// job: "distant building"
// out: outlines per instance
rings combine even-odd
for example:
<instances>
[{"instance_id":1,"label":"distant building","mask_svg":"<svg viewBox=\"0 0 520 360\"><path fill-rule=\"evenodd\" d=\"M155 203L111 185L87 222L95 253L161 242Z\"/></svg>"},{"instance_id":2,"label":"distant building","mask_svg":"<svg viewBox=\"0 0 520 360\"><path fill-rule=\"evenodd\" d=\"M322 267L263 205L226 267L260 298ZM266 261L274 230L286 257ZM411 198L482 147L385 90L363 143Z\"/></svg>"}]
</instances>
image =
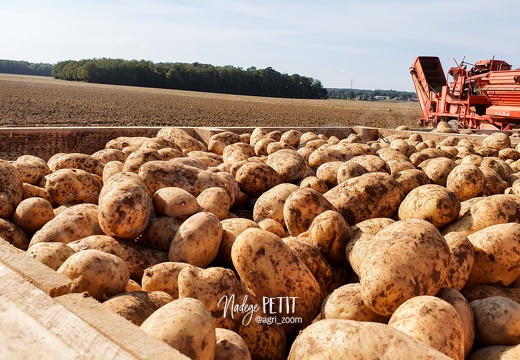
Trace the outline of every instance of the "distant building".
<instances>
[{"instance_id":1,"label":"distant building","mask_svg":"<svg viewBox=\"0 0 520 360\"><path fill-rule=\"evenodd\" d=\"M390 97L388 96L374 96L374 99L377 100L390 100Z\"/></svg>"}]
</instances>

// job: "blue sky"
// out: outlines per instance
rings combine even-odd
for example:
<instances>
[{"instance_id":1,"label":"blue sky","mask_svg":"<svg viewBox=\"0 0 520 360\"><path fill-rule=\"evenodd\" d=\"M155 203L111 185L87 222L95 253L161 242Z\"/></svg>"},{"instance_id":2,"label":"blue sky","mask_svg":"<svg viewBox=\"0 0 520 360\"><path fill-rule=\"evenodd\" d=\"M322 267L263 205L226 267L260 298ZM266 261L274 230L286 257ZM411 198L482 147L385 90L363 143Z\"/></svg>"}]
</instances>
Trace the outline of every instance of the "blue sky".
<instances>
[{"instance_id":1,"label":"blue sky","mask_svg":"<svg viewBox=\"0 0 520 360\"><path fill-rule=\"evenodd\" d=\"M514 0L435 1L401 0L328 0L314 1L254 0L250 1L214 0L139 1L135 0L0 0L0 59L6 59L53 63L63 60L101 57L150 60L156 62L192 62L262 68L271 67L283 73L295 73L317 79L326 87L354 88L371 89L390 89L414 91L408 69L417 55L440 56L445 71L465 56L468 62L494 57L508 61L515 68L520 67L520 5Z\"/></svg>"}]
</instances>

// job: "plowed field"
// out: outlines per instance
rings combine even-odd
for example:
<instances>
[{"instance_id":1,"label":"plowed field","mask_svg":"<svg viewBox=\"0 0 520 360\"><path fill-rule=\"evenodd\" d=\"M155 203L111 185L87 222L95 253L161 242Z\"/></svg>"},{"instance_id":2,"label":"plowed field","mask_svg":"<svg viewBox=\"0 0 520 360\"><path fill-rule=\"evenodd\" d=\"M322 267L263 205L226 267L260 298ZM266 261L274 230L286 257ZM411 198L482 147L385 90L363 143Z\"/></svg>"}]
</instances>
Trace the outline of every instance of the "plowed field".
<instances>
[{"instance_id":1,"label":"plowed field","mask_svg":"<svg viewBox=\"0 0 520 360\"><path fill-rule=\"evenodd\" d=\"M0 127L83 126L172 126L195 127L252 127L256 126L275 127L315 127L360 126L394 128L400 125L415 126L416 120L420 115L419 103L395 102L369 102L359 101L284 99L216 94L194 92L81 83L58 80L54 78L0 74Z\"/></svg>"}]
</instances>

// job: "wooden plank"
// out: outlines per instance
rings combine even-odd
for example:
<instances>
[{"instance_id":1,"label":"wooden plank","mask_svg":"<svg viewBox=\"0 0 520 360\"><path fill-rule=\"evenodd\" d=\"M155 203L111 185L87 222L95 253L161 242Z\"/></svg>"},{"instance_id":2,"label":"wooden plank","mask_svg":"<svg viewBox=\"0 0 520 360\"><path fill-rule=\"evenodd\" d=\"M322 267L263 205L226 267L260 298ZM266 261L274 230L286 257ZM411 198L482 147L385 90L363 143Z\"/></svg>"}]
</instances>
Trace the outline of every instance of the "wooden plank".
<instances>
[{"instance_id":1,"label":"wooden plank","mask_svg":"<svg viewBox=\"0 0 520 360\"><path fill-rule=\"evenodd\" d=\"M48 295L53 297L70 293L71 289L71 281L66 277L58 273L47 266L28 256L22 251L15 248L0 237L0 263L8 267L22 276L38 288ZM10 251L10 248L15 249Z\"/></svg>"},{"instance_id":2,"label":"wooden plank","mask_svg":"<svg viewBox=\"0 0 520 360\"><path fill-rule=\"evenodd\" d=\"M81 318L92 326L100 333L105 335L127 352L141 359L189 359L189 358L170 346L163 342L154 338L126 319L110 311L93 298L83 296L83 294L67 294L54 299Z\"/></svg>"}]
</instances>

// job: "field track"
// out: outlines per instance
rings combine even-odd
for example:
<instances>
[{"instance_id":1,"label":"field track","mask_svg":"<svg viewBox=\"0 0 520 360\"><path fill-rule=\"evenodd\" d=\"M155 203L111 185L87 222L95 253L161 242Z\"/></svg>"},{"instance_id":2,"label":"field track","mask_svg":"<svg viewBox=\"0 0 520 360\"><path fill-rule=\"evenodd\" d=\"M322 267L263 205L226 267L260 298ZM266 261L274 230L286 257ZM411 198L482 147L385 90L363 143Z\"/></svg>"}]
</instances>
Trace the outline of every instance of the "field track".
<instances>
[{"instance_id":1,"label":"field track","mask_svg":"<svg viewBox=\"0 0 520 360\"><path fill-rule=\"evenodd\" d=\"M419 103L395 102L371 102L359 101L284 99L217 94L183 91L81 83L59 80L48 77L42 77L0 74L0 127L91 126L170 126L193 127L331 127L362 126L388 128L394 128L400 125L415 126L416 120L420 115Z\"/></svg>"}]
</instances>

